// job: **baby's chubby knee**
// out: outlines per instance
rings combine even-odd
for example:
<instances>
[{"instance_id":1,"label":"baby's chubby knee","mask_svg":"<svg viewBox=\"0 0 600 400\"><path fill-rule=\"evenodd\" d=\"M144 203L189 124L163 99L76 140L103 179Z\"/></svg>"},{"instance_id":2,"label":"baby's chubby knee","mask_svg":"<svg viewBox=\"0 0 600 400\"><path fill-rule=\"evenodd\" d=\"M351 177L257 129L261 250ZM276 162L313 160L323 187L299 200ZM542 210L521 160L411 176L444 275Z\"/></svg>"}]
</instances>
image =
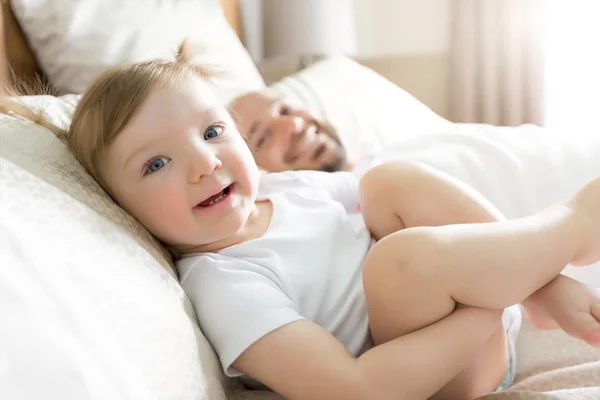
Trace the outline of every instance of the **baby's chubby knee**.
<instances>
[{"instance_id":1,"label":"baby's chubby knee","mask_svg":"<svg viewBox=\"0 0 600 400\"><path fill-rule=\"evenodd\" d=\"M359 187L361 191L370 192L389 186L391 182L409 182L423 174L424 170L424 166L416 162L401 160L397 161L387 162L372 168L364 174L360 181Z\"/></svg>"},{"instance_id":2,"label":"baby's chubby knee","mask_svg":"<svg viewBox=\"0 0 600 400\"><path fill-rule=\"evenodd\" d=\"M433 279L447 272L443 268L443 255L446 244L437 237L431 227L416 227L397 232L385 237L374 245L367 254L363 263L363 280L366 291L368 286L376 287L387 282L397 285L401 279L405 283L412 281L411 277L421 280L424 276Z\"/></svg>"},{"instance_id":3,"label":"baby's chubby knee","mask_svg":"<svg viewBox=\"0 0 600 400\"><path fill-rule=\"evenodd\" d=\"M364 174L359 183L359 195L361 210L365 210L382 207L392 201L398 201L401 197L403 193L410 190L411 186L415 184L419 181L419 176L423 175L423 166L417 163L408 161L395 161L382 164L371 169Z\"/></svg>"}]
</instances>

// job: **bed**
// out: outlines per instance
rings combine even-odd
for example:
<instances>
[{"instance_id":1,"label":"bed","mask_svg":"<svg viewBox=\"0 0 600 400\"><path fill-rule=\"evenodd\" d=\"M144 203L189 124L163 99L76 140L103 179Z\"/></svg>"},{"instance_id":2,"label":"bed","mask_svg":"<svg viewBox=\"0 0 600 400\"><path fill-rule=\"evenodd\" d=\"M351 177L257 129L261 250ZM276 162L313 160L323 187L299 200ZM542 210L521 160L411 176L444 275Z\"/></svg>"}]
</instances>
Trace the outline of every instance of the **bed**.
<instances>
[{"instance_id":1,"label":"bed","mask_svg":"<svg viewBox=\"0 0 600 400\"><path fill-rule=\"evenodd\" d=\"M7 272L0 279L0 313L12 322L0 331L0 342L12 346L2 349L11 368L0 368L0 386L3 397L81 399L86 398L269 399L278 397L270 392L245 390L238 382L224 379L215 357L198 326L190 304L178 284L169 259L155 240L112 202L51 133L22 119L4 115L0 117L1 165L0 263ZM367 142L391 150L389 157L405 157L424 161L476 186L512 217L525 215L571 192L598 168L597 161L588 137L571 143L566 151L562 135L543 138L550 134L535 127L505 128L451 123L435 115L406 92L347 58L332 58L274 84L272 89L336 122L337 129L346 132L347 145L365 149L362 134L367 131ZM517 344L518 368L515 385L506 392L491 394L485 399L600 399L600 350L590 348L557 331L537 331L525 321ZM69 68L57 66L47 47L65 52L64 44L53 43L46 31L38 32L40 18L50 18L51 13L33 12L45 1L2 1L3 44L1 74L30 80L37 74L63 96L22 99L33 107L43 108L47 116L58 125L67 126L78 96L63 90L82 76L68 75L95 57L74 57ZM248 67L249 58L231 38L242 36L238 1L221 0L224 12L210 8L217 21L228 21L223 36L229 38L227 56L235 58L234 77L223 84L222 97L224 101L245 90L265 87L260 77ZM579 166L583 156L591 167L569 172L578 179L561 179L565 186L556 191L556 176L566 170L565 165ZM499 182L517 175L522 177L512 192L500 188ZM344 91L343 84L359 74L362 78L353 95ZM104 269L88 268L90 258L102 263ZM65 9L78 2L71 0L61 3ZM80 42L73 50L81 51L87 41ZM356 117L356 108L371 110ZM357 154L357 160L377 161ZM542 185L532 191L532 181ZM540 159L540 153L556 155ZM397 120L399 107L404 118ZM89 14L101 21L103 15Z\"/></svg>"}]
</instances>

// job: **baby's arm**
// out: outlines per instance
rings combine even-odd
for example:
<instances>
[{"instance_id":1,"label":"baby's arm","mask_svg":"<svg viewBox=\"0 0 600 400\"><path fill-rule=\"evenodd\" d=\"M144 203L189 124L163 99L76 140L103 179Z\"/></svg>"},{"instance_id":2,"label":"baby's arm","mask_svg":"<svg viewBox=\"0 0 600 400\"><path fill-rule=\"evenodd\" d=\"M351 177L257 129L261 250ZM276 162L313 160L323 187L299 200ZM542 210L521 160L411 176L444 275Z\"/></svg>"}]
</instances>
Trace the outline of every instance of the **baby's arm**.
<instances>
[{"instance_id":1,"label":"baby's arm","mask_svg":"<svg viewBox=\"0 0 600 400\"><path fill-rule=\"evenodd\" d=\"M341 343L314 323L304 320L286 325L266 335L253 344L234 362L234 366L289 399L345 399L397 399L418 400L425 399L434 394L467 365L491 336L501 322L501 312L474 308L460 309L441 321L423 329L393 340L368 351L358 358L354 358Z\"/></svg>"}]
</instances>

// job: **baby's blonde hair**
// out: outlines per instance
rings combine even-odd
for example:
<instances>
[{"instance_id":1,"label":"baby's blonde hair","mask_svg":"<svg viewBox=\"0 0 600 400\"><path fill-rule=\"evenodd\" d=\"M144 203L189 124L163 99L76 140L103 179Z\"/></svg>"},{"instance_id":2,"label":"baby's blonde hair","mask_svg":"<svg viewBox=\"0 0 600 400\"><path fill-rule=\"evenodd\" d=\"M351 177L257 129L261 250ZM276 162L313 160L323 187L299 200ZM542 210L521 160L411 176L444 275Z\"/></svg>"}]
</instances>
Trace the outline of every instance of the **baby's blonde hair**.
<instances>
[{"instance_id":1,"label":"baby's blonde hair","mask_svg":"<svg viewBox=\"0 0 600 400\"><path fill-rule=\"evenodd\" d=\"M0 112L7 114L17 114L49 129L60 139L64 141L75 156L93 177L108 191L109 190L99 170L99 161L109 146L129 123L147 98L152 89L164 85L176 85L191 73L206 79L214 75L215 71L196 62L200 50L186 38L179 46L176 61L155 60L110 68L99 76L83 94L74 112L71 124L68 130L64 130L54 125L16 100L13 95L36 94L40 93L25 93L5 88L5 95L0 101Z\"/></svg>"}]
</instances>

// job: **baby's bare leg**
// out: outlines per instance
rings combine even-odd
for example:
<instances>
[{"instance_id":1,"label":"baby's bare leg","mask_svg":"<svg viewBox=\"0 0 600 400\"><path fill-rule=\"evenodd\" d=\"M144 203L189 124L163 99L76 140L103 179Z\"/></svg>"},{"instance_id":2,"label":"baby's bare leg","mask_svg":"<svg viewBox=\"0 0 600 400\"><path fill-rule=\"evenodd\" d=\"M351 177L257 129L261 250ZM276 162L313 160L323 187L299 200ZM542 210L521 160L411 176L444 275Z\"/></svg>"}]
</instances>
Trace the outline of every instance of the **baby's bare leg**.
<instances>
[{"instance_id":1,"label":"baby's bare leg","mask_svg":"<svg viewBox=\"0 0 600 400\"><path fill-rule=\"evenodd\" d=\"M600 257L600 252L589 246L600 238L600 181L594 181L576 195L579 213L574 213L573 204L556 206L530 217L509 221L444 226L435 228L424 227L402 230L382 239L373 250L380 254L375 258L389 258L392 264L416 264L425 271L442 265L447 272L445 286L451 290L453 299L464 304L488 308L500 308L520 302L555 278L568 263L586 261ZM391 225L377 222L395 220L398 228L434 224L438 219L443 223L458 222L493 221L498 212L459 184L450 180L443 175L417 165L402 163L381 166L367 174L361 183L361 205L367 225L376 234L389 233ZM431 318L439 319L429 313L417 313L423 321L415 325L416 319L406 323L416 329L431 322Z\"/></svg>"},{"instance_id":2,"label":"baby's bare leg","mask_svg":"<svg viewBox=\"0 0 600 400\"><path fill-rule=\"evenodd\" d=\"M399 230L416 226L433 226L457 223L492 222L505 219L495 207L481 195L467 186L444 175L418 165L409 163L393 163L382 167L369 173L361 183L363 212L367 225L374 236L379 239ZM507 348L504 328L500 325L497 330L481 348L466 368L441 389L432 399L474 398L487 393L495 388L503 379L508 367ZM399 319L405 324L411 324L400 312L392 316L374 311L370 317L376 343L382 343L399 335L396 329L388 324ZM427 301L422 304L411 307L424 313L428 314L430 305ZM387 323L385 328L378 327L379 323L372 324L379 318ZM400 214L399 209L412 211ZM450 306L446 311L450 313L454 310ZM381 180L387 180L387 184L383 186ZM390 174L394 175L392 180L388 180Z\"/></svg>"},{"instance_id":3,"label":"baby's bare leg","mask_svg":"<svg viewBox=\"0 0 600 400\"><path fill-rule=\"evenodd\" d=\"M384 164L367 172L360 182L360 197L361 209L367 226L377 240L401 229L422 226L438 226L456 224L494 222L506 219L498 209L479 193L467 185L445 174L420 164L409 162L394 162Z\"/></svg>"},{"instance_id":4,"label":"baby's bare leg","mask_svg":"<svg viewBox=\"0 0 600 400\"><path fill-rule=\"evenodd\" d=\"M414 231L408 230L398 239L387 238L380 242L369 257L365 266L365 285L375 340L380 343L427 325L444 317L454 310L454 300L449 292L436 301L436 296L428 290L436 286L444 287L447 277L428 273L437 260L443 264L445 260L430 253L419 254L418 248L432 245L430 231ZM366 176L362 183L362 207L367 224L376 237L383 237L394 231L412 226L457 223L491 222L503 217L496 209L475 192L450 180L443 175L419 166L403 163L378 168ZM453 262L450 258L450 268L443 269L451 274L456 267L466 273L465 280L475 274L488 283L494 282L493 273L498 260L485 260L499 250L501 258L506 255L503 250L510 250L515 242L511 239L511 224L487 231L486 227L480 232L481 224L470 228L465 232L442 231L436 239L446 243L443 248L460 246L460 242L466 239L467 247L474 244L467 252ZM450 399L461 393L466 395L469 389L464 383L472 386L487 379L489 385L502 376L493 372L493 367L506 368L504 333L500 332L483 350L480 357L474 361L474 366L486 365L488 368L468 368L443 390ZM537 282L520 288L522 295L512 293L495 303L483 305L499 307L515 303L555 276L568 261L559 261L553 271ZM539 264L538 255L529 255L529 259L518 260L508 272L508 276L526 269L531 264ZM567 230L566 217L558 215L568 210L556 210L540 220L548 223L548 218ZM536 228L537 222L531 221L521 221L521 234ZM397 268L410 259L413 265L417 255L419 268ZM450 276L457 290L461 290L461 278ZM486 290L474 291L473 299L484 298ZM471 268L466 268L458 262L465 255ZM547 264L553 260L546 259L539 271L547 271ZM494 245L486 250L480 246L491 240ZM486 376L472 376L486 370L491 372ZM437 280L418 281L428 275L429 279L437 275ZM547 245L546 239L553 239L551 234L541 240L542 244ZM480 244L478 237L481 232L485 238ZM393 273L380 271L389 266ZM459 243L452 244L457 233ZM493 243L498 240L505 243L499 246ZM477 249L483 250L484 258L479 255ZM540 244L540 238L532 244ZM507 281L511 282L515 279L511 276ZM411 270L411 275L405 272Z\"/></svg>"}]
</instances>

